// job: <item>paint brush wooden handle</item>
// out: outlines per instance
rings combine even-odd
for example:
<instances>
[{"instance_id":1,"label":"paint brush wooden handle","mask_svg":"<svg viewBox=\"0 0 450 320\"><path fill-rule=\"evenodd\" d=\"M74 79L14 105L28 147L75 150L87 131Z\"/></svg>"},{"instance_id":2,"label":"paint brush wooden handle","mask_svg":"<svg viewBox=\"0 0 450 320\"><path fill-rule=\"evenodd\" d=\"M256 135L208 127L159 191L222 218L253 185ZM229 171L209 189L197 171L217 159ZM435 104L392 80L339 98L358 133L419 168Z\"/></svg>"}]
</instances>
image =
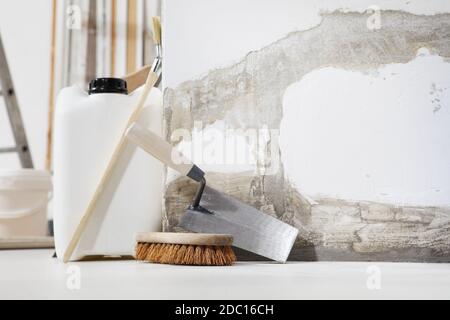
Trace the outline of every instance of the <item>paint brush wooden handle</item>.
<instances>
[{"instance_id":1,"label":"paint brush wooden handle","mask_svg":"<svg viewBox=\"0 0 450 320\"><path fill-rule=\"evenodd\" d=\"M80 221L72 236L71 240L64 254L63 261L68 263L93 213L99 199L103 192L103 190L109 181L127 142L126 131L129 126L138 120L150 92L154 86L158 79L158 75L151 71L148 76L141 95L136 107L135 108L126 125L125 129L119 142L116 147L105 171Z\"/></svg>"},{"instance_id":2,"label":"paint brush wooden handle","mask_svg":"<svg viewBox=\"0 0 450 320\"><path fill-rule=\"evenodd\" d=\"M147 78L149 73L151 70L151 66L145 66L133 73L129 74L122 78L127 82L127 85L128 93L130 93L136 90L136 89L144 84Z\"/></svg>"},{"instance_id":3,"label":"paint brush wooden handle","mask_svg":"<svg viewBox=\"0 0 450 320\"><path fill-rule=\"evenodd\" d=\"M133 142L145 151L174 170L199 182L204 177L204 172L185 157L169 143L151 131L135 122L128 128L126 135L129 140Z\"/></svg>"}]
</instances>

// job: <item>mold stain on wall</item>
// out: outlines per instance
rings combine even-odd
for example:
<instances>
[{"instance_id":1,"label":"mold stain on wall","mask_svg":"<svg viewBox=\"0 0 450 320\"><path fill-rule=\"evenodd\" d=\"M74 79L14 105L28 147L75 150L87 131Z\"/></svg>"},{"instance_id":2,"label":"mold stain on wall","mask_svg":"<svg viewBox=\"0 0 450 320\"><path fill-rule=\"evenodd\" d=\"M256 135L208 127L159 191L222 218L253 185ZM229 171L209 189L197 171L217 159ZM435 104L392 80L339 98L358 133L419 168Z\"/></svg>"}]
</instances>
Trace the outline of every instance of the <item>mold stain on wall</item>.
<instances>
[{"instance_id":1,"label":"mold stain on wall","mask_svg":"<svg viewBox=\"0 0 450 320\"><path fill-rule=\"evenodd\" d=\"M230 127L243 129L267 126L271 129L279 129L283 116L283 98L287 88L294 83L301 81L305 75L320 68L329 67L352 71L369 72L390 64L407 63L415 58L419 48L427 48L431 54L438 55L447 60L450 56L450 15L444 14L429 16L415 15L397 11L383 11L381 30L371 30L367 29L367 15L359 13L344 13L340 12L325 14L320 25L309 30L293 32L284 38L260 50L250 53L241 61L229 67L213 70L203 78L184 82L176 88L166 88L165 93L165 119L166 137L169 141L172 133L179 128L193 130L195 121L200 121L206 126L214 124L218 120L224 121ZM207 179L214 186L300 229L300 235L291 256L292 260L371 260L404 261L450 261L450 209L446 207L428 206L408 206L368 201L359 201L322 197L311 199L297 189L286 176L283 163L279 161L277 174L265 174L263 166L258 172L208 173ZM167 180L165 195L164 230L176 230L179 217L192 199L196 185L185 177ZM251 254L240 252L241 258L254 258ZM274 141L267 143L266 153L270 156L270 146ZM441 91L432 87L429 91L436 95ZM438 112L441 101L434 101Z\"/></svg>"}]
</instances>

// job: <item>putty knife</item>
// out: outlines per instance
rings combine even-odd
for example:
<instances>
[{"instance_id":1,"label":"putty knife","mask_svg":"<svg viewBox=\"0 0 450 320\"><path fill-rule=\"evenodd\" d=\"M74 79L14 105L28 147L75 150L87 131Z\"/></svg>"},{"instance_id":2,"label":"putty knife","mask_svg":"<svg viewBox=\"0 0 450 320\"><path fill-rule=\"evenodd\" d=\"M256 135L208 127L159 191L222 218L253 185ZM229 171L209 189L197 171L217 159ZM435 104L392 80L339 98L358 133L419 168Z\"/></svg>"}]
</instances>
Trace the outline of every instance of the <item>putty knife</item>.
<instances>
[{"instance_id":1,"label":"putty knife","mask_svg":"<svg viewBox=\"0 0 450 320\"><path fill-rule=\"evenodd\" d=\"M236 199L210 187L206 186L205 174L200 168L193 164L177 151L167 142L154 133L136 123L127 130L127 137L141 148L171 168L188 177L200 183L197 193L192 203L181 219L180 226L189 231L204 233L224 233L233 235L234 241L233 245L279 262L286 262L298 233L297 229L250 206L243 203Z\"/></svg>"}]
</instances>

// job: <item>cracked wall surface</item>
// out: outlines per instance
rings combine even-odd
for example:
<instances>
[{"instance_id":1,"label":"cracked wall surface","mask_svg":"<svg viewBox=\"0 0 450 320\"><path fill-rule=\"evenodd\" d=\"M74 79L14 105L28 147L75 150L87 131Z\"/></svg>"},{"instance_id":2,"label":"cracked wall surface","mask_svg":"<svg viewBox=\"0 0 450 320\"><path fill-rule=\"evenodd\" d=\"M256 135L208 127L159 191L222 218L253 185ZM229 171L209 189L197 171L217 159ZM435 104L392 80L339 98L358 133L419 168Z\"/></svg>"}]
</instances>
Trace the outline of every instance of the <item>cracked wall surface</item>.
<instances>
[{"instance_id":1,"label":"cracked wall surface","mask_svg":"<svg viewBox=\"0 0 450 320\"><path fill-rule=\"evenodd\" d=\"M370 30L366 27L367 15L356 13L334 13L324 15L321 25L309 30L293 32L284 38L260 50L251 52L241 61L231 66L211 71L205 77L185 82L175 88L166 88L164 97L166 138L170 140L172 133L179 128L193 130L195 121L201 121L206 126L214 124L218 120L223 121L230 127L243 129L267 127L278 130L283 117L283 96L287 88L314 70L329 66L342 69L369 72L387 64L406 63L414 58L419 48L427 48L432 53L448 59L450 55L450 14L424 16L394 11L383 11L383 21L381 30ZM292 260L376 260L399 261L450 261L450 208L404 206L364 201L354 201L319 197L311 199L297 190L286 177L281 160L276 174L265 174L263 168L256 173L250 172L208 173L207 180L213 186L300 229L299 237L291 256ZM177 230L178 219L193 197L196 185L186 178L167 179L165 195L165 207L164 230ZM249 253L239 252L240 258L253 258ZM267 145L266 151L269 157L271 140Z\"/></svg>"}]
</instances>

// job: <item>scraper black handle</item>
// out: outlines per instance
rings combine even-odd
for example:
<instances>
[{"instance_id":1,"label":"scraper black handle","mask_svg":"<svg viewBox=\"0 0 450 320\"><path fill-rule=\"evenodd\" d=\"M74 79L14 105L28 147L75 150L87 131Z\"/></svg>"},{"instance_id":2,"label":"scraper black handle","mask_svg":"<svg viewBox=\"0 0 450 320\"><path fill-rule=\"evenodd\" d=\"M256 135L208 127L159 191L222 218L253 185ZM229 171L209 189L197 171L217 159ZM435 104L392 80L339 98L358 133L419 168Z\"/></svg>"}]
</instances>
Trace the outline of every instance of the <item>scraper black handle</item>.
<instances>
[{"instance_id":1,"label":"scraper black handle","mask_svg":"<svg viewBox=\"0 0 450 320\"><path fill-rule=\"evenodd\" d=\"M150 154L157 159L178 172L189 177L197 182L201 182L204 177L204 172L185 157L170 144L156 134L141 125L137 123L133 123L128 129L126 134L128 139Z\"/></svg>"}]
</instances>

